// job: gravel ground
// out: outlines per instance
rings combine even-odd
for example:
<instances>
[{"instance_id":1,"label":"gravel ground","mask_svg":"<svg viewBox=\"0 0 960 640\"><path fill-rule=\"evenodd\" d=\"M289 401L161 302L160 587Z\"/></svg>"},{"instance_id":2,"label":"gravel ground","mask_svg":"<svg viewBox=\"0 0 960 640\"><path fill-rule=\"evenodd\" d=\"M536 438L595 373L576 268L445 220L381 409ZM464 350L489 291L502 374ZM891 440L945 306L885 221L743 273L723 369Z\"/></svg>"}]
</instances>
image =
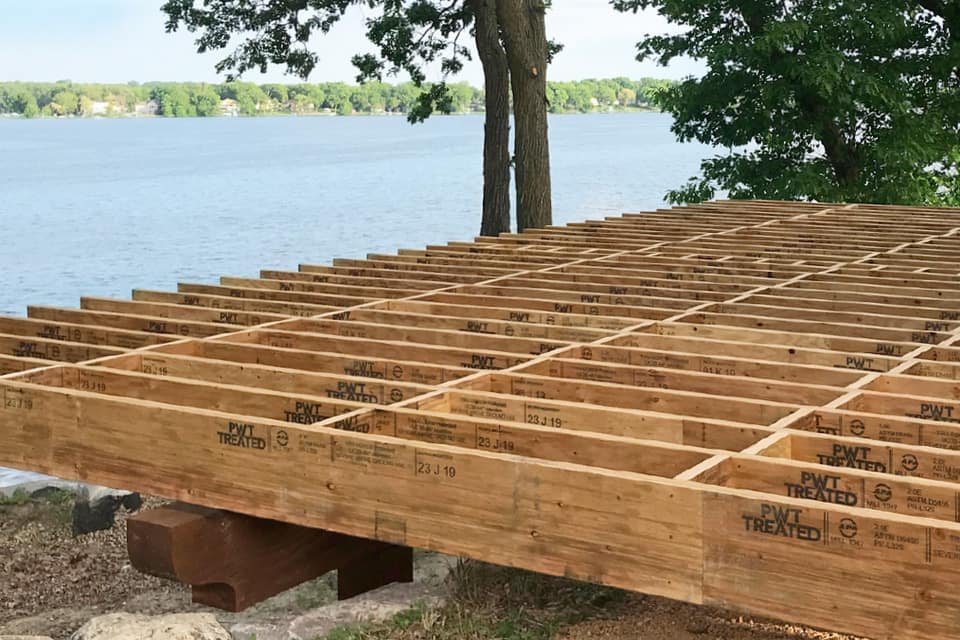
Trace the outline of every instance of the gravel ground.
<instances>
[{"instance_id":1,"label":"gravel ground","mask_svg":"<svg viewBox=\"0 0 960 640\"><path fill-rule=\"evenodd\" d=\"M780 623L759 621L727 611L687 604L660 598L637 595L631 595L618 615L612 618L600 618L567 627L556 636L556 640L799 640L865 640L846 635L818 631L805 627Z\"/></svg>"},{"instance_id":2,"label":"gravel ground","mask_svg":"<svg viewBox=\"0 0 960 640\"><path fill-rule=\"evenodd\" d=\"M122 511L113 529L74 538L71 533L72 500L60 498L55 501L34 500L21 504L0 504L0 634L39 633L65 637L91 617L110 611L135 609L145 613L168 612L189 605L189 591L183 586L141 574L130 566L126 554L124 515ZM147 506L155 506L160 501L148 499Z\"/></svg>"}]
</instances>

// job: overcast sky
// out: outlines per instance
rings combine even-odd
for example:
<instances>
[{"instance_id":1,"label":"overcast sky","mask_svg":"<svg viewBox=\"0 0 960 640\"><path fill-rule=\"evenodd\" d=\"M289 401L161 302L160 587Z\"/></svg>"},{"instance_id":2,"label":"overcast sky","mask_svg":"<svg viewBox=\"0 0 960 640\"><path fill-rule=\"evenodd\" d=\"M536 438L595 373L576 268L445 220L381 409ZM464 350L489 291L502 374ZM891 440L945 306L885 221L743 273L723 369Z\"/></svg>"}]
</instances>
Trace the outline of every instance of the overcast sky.
<instances>
[{"instance_id":1,"label":"overcast sky","mask_svg":"<svg viewBox=\"0 0 960 640\"><path fill-rule=\"evenodd\" d=\"M165 34L161 0L37 0L5 3L0 26L0 80L54 81L67 78L76 82L116 82L160 80L179 81L219 81L213 69L218 54L197 55L190 33ZM644 34L665 32L668 26L655 13L619 14L609 7L608 0L556 0L547 20L548 34L566 46L549 71L551 80L568 80L622 76L637 78L644 76L678 78L699 72L699 66L691 61L672 64L669 68L635 61L635 44ZM328 36L315 39L315 48L322 60L309 81L353 81L356 73L349 61L352 55L364 49L364 10L354 8ZM244 79L259 82L293 82L298 80L284 75L282 69L273 69L266 75L250 71ZM477 86L482 85L482 73L476 61L459 77Z\"/></svg>"}]
</instances>

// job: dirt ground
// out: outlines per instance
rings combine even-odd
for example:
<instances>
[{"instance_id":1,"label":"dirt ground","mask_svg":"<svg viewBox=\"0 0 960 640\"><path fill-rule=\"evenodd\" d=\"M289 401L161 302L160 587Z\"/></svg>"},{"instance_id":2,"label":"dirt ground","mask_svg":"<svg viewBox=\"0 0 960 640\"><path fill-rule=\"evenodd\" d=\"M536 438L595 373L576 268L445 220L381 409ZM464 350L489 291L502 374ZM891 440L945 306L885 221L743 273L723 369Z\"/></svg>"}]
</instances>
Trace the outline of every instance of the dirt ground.
<instances>
[{"instance_id":1,"label":"dirt ground","mask_svg":"<svg viewBox=\"0 0 960 640\"><path fill-rule=\"evenodd\" d=\"M287 592L240 614L229 614L191 604L188 587L140 574L129 565L125 547L125 523L122 513L113 529L74 538L70 529L71 497L55 496L40 500L0 503L0 634L48 635L56 639L66 638L90 618L110 612L159 613L211 611L224 623L282 621L336 599L332 574ZM403 629L387 625L340 634L338 638L391 638L429 640L472 638L478 640L582 640L853 640L847 636L819 632L795 626L755 621L727 612L477 564L464 571L454 571L448 579L451 596L445 611L427 612ZM445 617L458 617L457 624L425 626L424 620ZM145 509L161 504L160 500L146 499Z\"/></svg>"}]
</instances>

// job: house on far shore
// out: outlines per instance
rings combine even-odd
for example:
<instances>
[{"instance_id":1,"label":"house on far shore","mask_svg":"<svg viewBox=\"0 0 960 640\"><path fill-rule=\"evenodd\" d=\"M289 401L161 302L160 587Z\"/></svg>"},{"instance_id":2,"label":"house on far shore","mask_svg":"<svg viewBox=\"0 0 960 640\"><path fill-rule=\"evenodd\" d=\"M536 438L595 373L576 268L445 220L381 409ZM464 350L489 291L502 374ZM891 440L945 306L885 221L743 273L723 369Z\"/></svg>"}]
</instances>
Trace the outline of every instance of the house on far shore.
<instances>
[{"instance_id":1,"label":"house on far shore","mask_svg":"<svg viewBox=\"0 0 960 640\"><path fill-rule=\"evenodd\" d=\"M220 107L221 115L231 117L235 117L239 115L238 102L234 99L226 98L221 100Z\"/></svg>"},{"instance_id":2,"label":"house on far shore","mask_svg":"<svg viewBox=\"0 0 960 640\"><path fill-rule=\"evenodd\" d=\"M134 108L134 116L156 116L159 110L159 103L155 100L151 100L146 102L137 103Z\"/></svg>"}]
</instances>

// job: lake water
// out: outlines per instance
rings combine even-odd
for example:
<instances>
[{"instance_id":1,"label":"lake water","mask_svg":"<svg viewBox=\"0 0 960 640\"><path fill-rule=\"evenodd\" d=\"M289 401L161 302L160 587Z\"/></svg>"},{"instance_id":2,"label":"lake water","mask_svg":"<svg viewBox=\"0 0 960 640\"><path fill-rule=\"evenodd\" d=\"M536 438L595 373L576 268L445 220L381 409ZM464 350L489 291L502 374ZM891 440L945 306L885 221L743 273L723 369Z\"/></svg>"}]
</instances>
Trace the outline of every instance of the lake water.
<instances>
[{"instance_id":1,"label":"lake water","mask_svg":"<svg viewBox=\"0 0 960 640\"><path fill-rule=\"evenodd\" d=\"M30 120L0 119L0 219L4 236L0 251L0 313L23 314L28 303L77 306L79 295L128 296L132 287L173 289L178 280L213 282L219 275L254 276L260 268L295 269L299 262L326 263L334 257L347 258L472 238L480 228L482 116L437 117L414 127L399 117L339 117L216 119ZM700 159L712 151L705 146L677 143L669 130L670 116L652 113L557 115L550 120L555 222L560 223L662 206L663 194L697 172Z\"/></svg>"},{"instance_id":2,"label":"lake water","mask_svg":"<svg viewBox=\"0 0 960 640\"><path fill-rule=\"evenodd\" d=\"M0 313L23 315L28 303L76 307L80 295L128 296L132 287L174 289L179 280L213 282L221 275L256 276L260 268L295 270L299 263L327 263L334 257L354 257L473 238L480 223L482 116L437 117L413 127L400 117L342 117L215 119L30 120L0 119ZM670 117L662 113L558 115L550 119L555 221L561 223L659 207L665 192L698 172L699 160L713 152L708 146L677 143L669 130ZM0 485L13 481L0 470Z\"/></svg>"}]
</instances>

